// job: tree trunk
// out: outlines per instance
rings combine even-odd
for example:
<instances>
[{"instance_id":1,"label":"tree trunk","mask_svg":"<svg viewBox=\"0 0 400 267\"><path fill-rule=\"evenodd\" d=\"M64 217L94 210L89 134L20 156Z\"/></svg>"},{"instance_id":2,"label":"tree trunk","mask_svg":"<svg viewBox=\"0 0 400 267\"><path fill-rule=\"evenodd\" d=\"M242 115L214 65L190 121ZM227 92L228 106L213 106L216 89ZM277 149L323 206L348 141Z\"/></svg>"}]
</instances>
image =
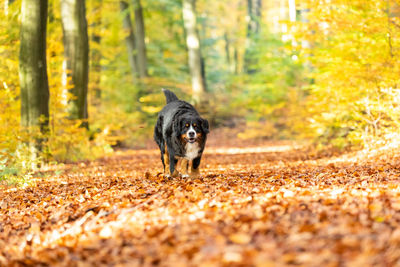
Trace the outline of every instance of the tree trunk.
<instances>
[{"instance_id":1,"label":"tree trunk","mask_svg":"<svg viewBox=\"0 0 400 267\"><path fill-rule=\"evenodd\" d=\"M229 71L233 73L235 69L235 67L232 61L233 61L231 57L231 41L227 32L224 33L225 48L225 52L226 62L228 66Z\"/></svg>"},{"instance_id":2,"label":"tree trunk","mask_svg":"<svg viewBox=\"0 0 400 267\"><path fill-rule=\"evenodd\" d=\"M254 45L254 42L258 35L260 30L261 10L261 0L247 0L248 14L249 19L248 22L247 29L246 48L244 58L244 71L249 74L255 72L256 70L254 66L256 62L251 55L251 51Z\"/></svg>"},{"instance_id":3,"label":"tree trunk","mask_svg":"<svg viewBox=\"0 0 400 267\"><path fill-rule=\"evenodd\" d=\"M247 33L247 37L251 37L259 33L260 26L261 12L261 0L247 0L248 4L248 13L249 19Z\"/></svg>"},{"instance_id":4,"label":"tree trunk","mask_svg":"<svg viewBox=\"0 0 400 267\"><path fill-rule=\"evenodd\" d=\"M77 0L61 0L61 17L63 29L63 33L64 51L66 63L67 77L69 83L70 92L74 98L70 100L69 107L69 114L71 119L79 119L83 120L82 127L88 128L88 116L87 99L88 85L89 63L89 50L87 26L86 15L85 1Z\"/></svg>"},{"instance_id":5,"label":"tree trunk","mask_svg":"<svg viewBox=\"0 0 400 267\"><path fill-rule=\"evenodd\" d=\"M289 20L292 22L296 22L297 13L296 10L296 5L295 0L288 0L289 17Z\"/></svg>"},{"instance_id":6,"label":"tree trunk","mask_svg":"<svg viewBox=\"0 0 400 267\"><path fill-rule=\"evenodd\" d=\"M33 127L38 127L43 134L48 130L49 112L49 92L46 57L46 36L48 0L23 0L21 4L21 18L20 45L19 70L21 93L21 125L29 130ZM37 149L41 150L41 140L35 140Z\"/></svg>"},{"instance_id":7,"label":"tree trunk","mask_svg":"<svg viewBox=\"0 0 400 267\"><path fill-rule=\"evenodd\" d=\"M134 81L137 79L139 73L138 72L138 68L139 70L137 63L138 62L137 58L136 41L133 28L132 25L129 8L129 4L125 1L120 1L120 6L121 12L123 16L123 27L126 32L128 32L128 34L125 39L128 55L128 59Z\"/></svg>"},{"instance_id":8,"label":"tree trunk","mask_svg":"<svg viewBox=\"0 0 400 267\"><path fill-rule=\"evenodd\" d=\"M101 51L101 41L100 30L102 22L102 0L94 0L93 3L93 12L95 13L94 17L93 22L90 26L92 30L91 40L93 45L90 50L90 62L91 66L90 77L90 82L92 93L93 103L97 105L100 104L101 94L100 84L101 76L101 69L102 71L101 60L102 56Z\"/></svg>"},{"instance_id":9,"label":"tree trunk","mask_svg":"<svg viewBox=\"0 0 400 267\"><path fill-rule=\"evenodd\" d=\"M137 61L139 76L141 78L147 77L148 73L147 72L147 58L146 53L145 34L145 30L143 14L142 8L140 0L133 0L132 2L133 4L135 17L136 35L137 60Z\"/></svg>"},{"instance_id":10,"label":"tree trunk","mask_svg":"<svg viewBox=\"0 0 400 267\"><path fill-rule=\"evenodd\" d=\"M8 14L9 6L16 0L5 0L4 5L4 12L7 17Z\"/></svg>"},{"instance_id":11,"label":"tree trunk","mask_svg":"<svg viewBox=\"0 0 400 267\"><path fill-rule=\"evenodd\" d=\"M184 25L186 32L186 40L188 51L188 62L190 70L192 83L192 95L194 101L198 103L201 102L203 96L206 90L206 85L204 71L202 71L202 60L201 53L199 36L196 27L195 0L183 0L183 15Z\"/></svg>"},{"instance_id":12,"label":"tree trunk","mask_svg":"<svg viewBox=\"0 0 400 267\"><path fill-rule=\"evenodd\" d=\"M240 70L239 63L239 54L237 45L235 45L234 50L234 72L237 76L239 74L241 69Z\"/></svg>"},{"instance_id":13,"label":"tree trunk","mask_svg":"<svg viewBox=\"0 0 400 267\"><path fill-rule=\"evenodd\" d=\"M48 23L49 25L53 23L56 19L56 14L58 10L56 10L58 7L56 3L54 2L56 1L51 1L47 0L49 1L48 4Z\"/></svg>"},{"instance_id":14,"label":"tree trunk","mask_svg":"<svg viewBox=\"0 0 400 267\"><path fill-rule=\"evenodd\" d=\"M288 0L288 5L289 21L293 23L297 21L297 15L296 4L295 0ZM288 29L288 35L287 39L291 41L292 47L296 47L297 45L296 39L293 35L293 29Z\"/></svg>"}]
</instances>

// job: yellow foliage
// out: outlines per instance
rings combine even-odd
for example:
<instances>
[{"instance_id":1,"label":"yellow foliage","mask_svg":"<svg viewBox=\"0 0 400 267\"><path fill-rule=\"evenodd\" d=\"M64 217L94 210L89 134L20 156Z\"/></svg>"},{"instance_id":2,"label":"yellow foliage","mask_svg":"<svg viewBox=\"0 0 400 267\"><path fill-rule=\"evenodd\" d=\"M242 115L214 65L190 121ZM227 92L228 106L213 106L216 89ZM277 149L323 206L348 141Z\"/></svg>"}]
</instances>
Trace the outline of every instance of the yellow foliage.
<instances>
[{"instance_id":1,"label":"yellow foliage","mask_svg":"<svg viewBox=\"0 0 400 267\"><path fill-rule=\"evenodd\" d=\"M58 162L73 161L88 159L93 159L104 155L112 151L111 145L116 141L110 135L109 126L105 125L98 133L88 132L85 128L81 128L82 121L78 120L71 121L68 117L67 108L68 101L73 97L68 91L66 84L62 82L63 74L62 66L64 58L63 54L64 50L62 40L62 32L61 23L49 24L48 37L48 44L47 53L50 71L49 73L50 99L50 132L46 142L47 148L47 158L52 159ZM59 2L53 2L53 15L56 20L60 19Z\"/></svg>"},{"instance_id":2,"label":"yellow foliage","mask_svg":"<svg viewBox=\"0 0 400 267\"><path fill-rule=\"evenodd\" d=\"M5 158L7 165L0 166L0 180L15 162L16 157L15 152L22 139L19 123L20 104L19 97L18 57L19 37L19 31L9 25L18 24L18 18L19 0L14 5L10 6L6 12L1 4L0 13L0 126L0 159Z\"/></svg>"},{"instance_id":3,"label":"yellow foliage","mask_svg":"<svg viewBox=\"0 0 400 267\"><path fill-rule=\"evenodd\" d=\"M159 99L159 95L161 94L148 94L148 95L140 97L139 101L142 103L155 102L157 102Z\"/></svg>"},{"instance_id":4,"label":"yellow foliage","mask_svg":"<svg viewBox=\"0 0 400 267\"><path fill-rule=\"evenodd\" d=\"M111 144L111 140L108 139L109 133L107 129L95 135L91 141L90 135L85 128L80 127L81 123L80 121L71 121L64 118L62 128L59 124L55 131L52 131L48 137L47 146L51 158L58 162L70 162L87 159L94 159L112 152Z\"/></svg>"},{"instance_id":5,"label":"yellow foliage","mask_svg":"<svg viewBox=\"0 0 400 267\"><path fill-rule=\"evenodd\" d=\"M62 81L63 74L62 65L64 57L63 53L62 32L60 21L59 1L49 1L49 8L52 18L56 23L48 23L47 40L47 56L50 96L50 120L48 136L40 136L39 131L34 129L29 129L30 136L20 127L19 70L19 24L20 0L8 5L8 11L4 9L5 5L0 5L0 129L0 180L4 179L13 180L13 176L25 177L43 160L72 161L98 157L111 151L111 144L115 143L114 138L110 138L110 132L105 124L101 131L94 133L89 133L84 129L77 127L82 123L78 121L70 121L67 117L66 106L70 97ZM32 157L32 152L27 144L33 135L37 136L45 141L43 154L38 157Z\"/></svg>"},{"instance_id":6,"label":"yellow foliage","mask_svg":"<svg viewBox=\"0 0 400 267\"><path fill-rule=\"evenodd\" d=\"M142 107L142 110L147 113L154 114L159 112L160 110L161 112L162 107L158 106L159 107L149 106L146 106Z\"/></svg>"},{"instance_id":7,"label":"yellow foliage","mask_svg":"<svg viewBox=\"0 0 400 267\"><path fill-rule=\"evenodd\" d=\"M313 82L309 89L306 106L310 119L303 125L328 141L336 138L357 142L362 141L366 144L371 138L381 136L387 132L395 132L399 130L399 119L397 103L400 66L400 23L400 9L399 4L391 0L364 1L358 0L351 1L337 0L330 1L308 0L301 1L306 19L296 25L294 34L298 41L298 48L302 53L304 61L310 63Z\"/></svg>"}]
</instances>

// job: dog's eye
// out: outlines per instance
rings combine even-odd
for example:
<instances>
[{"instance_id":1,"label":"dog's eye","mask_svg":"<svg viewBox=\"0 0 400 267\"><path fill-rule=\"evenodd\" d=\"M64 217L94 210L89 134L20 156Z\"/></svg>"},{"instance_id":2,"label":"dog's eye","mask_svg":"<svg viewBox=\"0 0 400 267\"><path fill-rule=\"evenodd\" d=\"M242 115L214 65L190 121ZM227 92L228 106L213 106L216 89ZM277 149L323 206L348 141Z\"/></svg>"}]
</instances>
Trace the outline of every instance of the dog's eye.
<instances>
[{"instance_id":1,"label":"dog's eye","mask_svg":"<svg viewBox=\"0 0 400 267\"><path fill-rule=\"evenodd\" d=\"M189 127L189 124L186 124L185 127Z\"/></svg>"},{"instance_id":2,"label":"dog's eye","mask_svg":"<svg viewBox=\"0 0 400 267\"><path fill-rule=\"evenodd\" d=\"M197 125L198 124L194 123L193 126L196 127Z\"/></svg>"}]
</instances>

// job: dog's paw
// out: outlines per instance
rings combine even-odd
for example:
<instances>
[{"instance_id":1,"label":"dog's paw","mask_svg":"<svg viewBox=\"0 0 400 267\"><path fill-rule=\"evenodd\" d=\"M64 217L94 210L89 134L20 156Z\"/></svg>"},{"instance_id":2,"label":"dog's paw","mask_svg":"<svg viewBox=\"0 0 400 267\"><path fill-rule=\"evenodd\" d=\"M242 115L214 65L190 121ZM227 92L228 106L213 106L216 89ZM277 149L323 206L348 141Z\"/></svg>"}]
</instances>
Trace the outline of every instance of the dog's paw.
<instances>
[{"instance_id":1,"label":"dog's paw","mask_svg":"<svg viewBox=\"0 0 400 267\"><path fill-rule=\"evenodd\" d=\"M200 173L192 173L190 176L190 178L195 179L200 178L201 174L200 176Z\"/></svg>"},{"instance_id":2,"label":"dog's paw","mask_svg":"<svg viewBox=\"0 0 400 267\"><path fill-rule=\"evenodd\" d=\"M173 174L171 176L172 178L176 178L180 177L180 173L179 172L175 170Z\"/></svg>"},{"instance_id":3,"label":"dog's paw","mask_svg":"<svg viewBox=\"0 0 400 267\"><path fill-rule=\"evenodd\" d=\"M200 176L200 170L198 169L192 169L191 172L190 177L193 178L199 178Z\"/></svg>"},{"instance_id":4,"label":"dog's paw","mask_svg":"<svg viewBox=\"0 0 400 267\"><path fill-rule=\"evenodd\" d=\"M183 178L187 178L191 177L187 174L184 174L180 176Z\"/></svg>"}]
</instances>

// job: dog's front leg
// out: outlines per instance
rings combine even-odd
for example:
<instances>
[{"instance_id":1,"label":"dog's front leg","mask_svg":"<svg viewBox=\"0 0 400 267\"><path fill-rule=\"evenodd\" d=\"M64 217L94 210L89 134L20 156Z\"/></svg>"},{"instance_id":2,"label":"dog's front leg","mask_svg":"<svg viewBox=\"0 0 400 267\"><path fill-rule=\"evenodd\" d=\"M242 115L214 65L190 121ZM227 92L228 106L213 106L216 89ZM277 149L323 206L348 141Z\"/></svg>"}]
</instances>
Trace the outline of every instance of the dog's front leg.
<instances>
[{"instance_id":1,"label":"dog's front leg","mask_svg":"<svg viewBox=\"0 0 400 267\"><path fill-rule=\"evenodd\" d=\"M189 162L190 161L184 158L182 158L181 163L181 171L182 177L187 178L185 177L189 177L188 172Z\"/></svg>"},{"instance_id":2,"label":"dog's front leg","mask_svg":"<svg viewBox=\"0 0 400 267\"><path fill-rule=\"evenodd\" d=\"M191 175L189 175L193 178L198 178L200 175L200 168L199 168L201 160L201 156L198 157L194 159L193 158L191 169Z\"/></svg>"}]
</instances>

